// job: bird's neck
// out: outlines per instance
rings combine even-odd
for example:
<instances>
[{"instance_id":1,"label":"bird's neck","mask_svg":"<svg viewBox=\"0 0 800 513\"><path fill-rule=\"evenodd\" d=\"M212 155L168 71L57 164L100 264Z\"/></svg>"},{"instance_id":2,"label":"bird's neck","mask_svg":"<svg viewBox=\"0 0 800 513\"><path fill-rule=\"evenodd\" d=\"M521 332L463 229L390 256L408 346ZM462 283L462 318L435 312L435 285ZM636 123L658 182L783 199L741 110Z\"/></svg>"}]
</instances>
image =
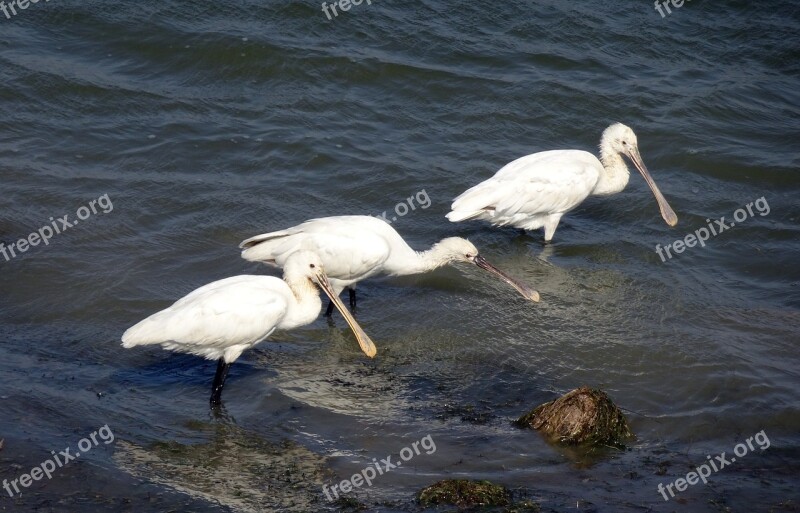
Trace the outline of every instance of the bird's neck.
<instances>
[{"instance_id":1,"label":"bird's neck","mask_svg":"<svg viewBox=\"0 0 800 513\"><path fill-rule=\"evenodd\" d=\"M295 280L287 281L293 297L294 303L279 326L282 329L291 329L312 323L318 316L321 310L322 304L317 287L306 278Z\"/></svg>"},{"instance_id":2,"label":"bird's neck","mask_svg":"<svg viewBox=\"0 0 800 513\"><path fill-rule=\"evenodd\" d=\"M604 145L601 145L601 156L600 160L604 168L596 185L592 193L595 195L605 195L614 194L622 191L626 186L629 180L630 174L629 170L621 154L608 148Z\"/></svg>"},{"instance_id":3,"label":"bird's neck","mask_svg":"<svg viewBox=\"0 0 800 513\"><path fill-rule=\"evenodd\" d=\"M419 272L428 272L448 264L453 260L450 252L439 244L434 244L429 250L417 252L417 264L420 268Z\"/></svg>"},{"instance_id":4,"label":"bird's neck","mask_svg":"<svg viewBox=\"0 0 800 513\"><path fill-rule=\"evenodd\" d=\"M447 251L436 243L429 250L421 251L416 251L409 249L408 253L401 259L403 263L401 267L396 267L392 268L388 266L385 269L389 274L397 276L418 274L428 272L447 264L452 260Z\"/></svg>"}]
</instances>

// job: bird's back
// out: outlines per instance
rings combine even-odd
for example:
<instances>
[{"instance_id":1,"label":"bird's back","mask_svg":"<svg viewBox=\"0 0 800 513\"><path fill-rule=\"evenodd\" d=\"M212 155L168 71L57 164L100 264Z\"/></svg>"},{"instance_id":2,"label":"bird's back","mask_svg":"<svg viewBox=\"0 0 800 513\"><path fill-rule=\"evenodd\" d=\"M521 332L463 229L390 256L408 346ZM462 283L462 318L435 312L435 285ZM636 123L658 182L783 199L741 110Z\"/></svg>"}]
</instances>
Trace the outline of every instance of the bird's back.
<instances>
[{"instance_id":1,"label":"bird's back","mask_svg":"<svg viewBox=\"0 0 800 513\"><path fill-rule=\"evenodd\" d=\"M281 268L289 256L296 251L303 249L315 252L322 260L325 271L331 281L347 284L366 278L380 272L381 267L390 255L394 247L407 246L400 236L385 222L370 216L335 216L309 220L294 227L253 237L241 243L242 257L250 261L261 261Z\"/></svg>"},{"instance_id":2,"label":"bird's back","mask_svg":"<svg viewBox=\"0 0 800 513\"><path fill-rule=\"evenodd\" d=\"M195 354L212 359L219 359L228 348L241 346L241 351L256 344L271 334L287 313L291 300L292 292L284 281L274 277L241 275L213 282L198 288L169 307L150 316L127 330L122 337L123 347L129 348L138 345L160 344L166 349Z\"/></svg>"},{"instance_id":3,"label":"bird's back","mask_svg":"<svg viewBox=\"0 0 800 513\"><path fill-rule=\"evenodd\" d=\"M577 206L591 194L598 181L603 168L599 160L593 154L580 150L551 150L532 154L513 161L502 168L491 178L469 189L454 200L447 218L454 222L470 219L484 219L496 224L506 224L528 228L530 218L568 212Z\"/></svg>"}]
</instances>

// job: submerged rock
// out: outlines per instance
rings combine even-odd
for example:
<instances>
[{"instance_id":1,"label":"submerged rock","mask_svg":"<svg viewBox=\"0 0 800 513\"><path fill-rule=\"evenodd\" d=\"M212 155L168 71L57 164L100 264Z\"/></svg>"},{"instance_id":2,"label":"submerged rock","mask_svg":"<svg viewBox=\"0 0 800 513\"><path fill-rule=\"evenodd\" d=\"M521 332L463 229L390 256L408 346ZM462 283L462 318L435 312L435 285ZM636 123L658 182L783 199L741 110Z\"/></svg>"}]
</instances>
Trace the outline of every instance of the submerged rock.
<instances>
[{"instance_id":1,"label":"submerged rock","mask_svg":"<svg viewBox=\"0 0 800 513\"><path fill-rule=\"evenodd\" d=\"M539 431L553 441L565 444L598 445L607 445L620 446L633 435L622 412L603 391L585 386L571 391L554 401L543 404L518 419L515 424L520 427L527 427Z\"/></svg>"},{"instance_id":2,"label":"submerged rock","mask_svg":"<svg viewBox=\"0 0 800 513\"><path fill-rule=\"evenodd\" d=\"M277 444L267 441L257 434L227 423L194 422L187 427L200 441L196 443L180 443L176 441L156 442L143 446L123 440L117 440L114 458L119 468L146 482L162 485L194 498L218 504L232 511L244 513L259 513L265 511L279 511L289 513L301 513L324 510L321 489L327 469L324 458L295 443L288 441Z\"/></svg>"},{"instance_id":3,"label":"submerged rock","mask_svg":"<svg viewBox=\"0 0 800 513\"><path fill-rule=\"evenodd\" d=\"M343 513L351 513L363 511L367 511L367 506L360 502L356 499L352 497L341 497L332 503L338 507L339 511Z\"/></svg>"},{"instance_id":4,"label":"submerged rock","mask_svg":"<svg viewBox=\"0 0 800 513\"><path fill-rule=\"evenodd\" d=\"M530 500L526 500L519 503L515 503L510 507L504 510L503 509L503 513L541 513L541 507L536 503Z\"/></svg>"},{"instance_id":5,"label":"submerged rock","mask_svg":"<svg viewBox=\"0 0 800 513\"><path fill-rule=\"evenodd\" d=\"M428 506L443 504L454 505L462 508L478 506L506 506L510 504L510 492L505 488L487 481L453 480L443 480L423 489L419 494L418 499L421 505Z\"/></svg>"}]
</instances>

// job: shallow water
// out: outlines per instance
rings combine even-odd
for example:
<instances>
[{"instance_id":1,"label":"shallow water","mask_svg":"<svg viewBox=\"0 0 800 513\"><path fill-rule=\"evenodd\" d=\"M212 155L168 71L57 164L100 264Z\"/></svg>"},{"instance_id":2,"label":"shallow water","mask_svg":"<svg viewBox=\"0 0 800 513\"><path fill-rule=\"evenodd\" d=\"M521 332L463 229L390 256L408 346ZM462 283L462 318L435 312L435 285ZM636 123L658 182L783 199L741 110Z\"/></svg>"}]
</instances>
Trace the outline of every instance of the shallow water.
<instances>
[{"instance_id":1,"label":"shallow water","mask_svg":"<svg viewBox=\"0 0 800 513\"><path fill-rule=\"evenodd\" d=\"M0 240L7 245L105 195L111 206L9 261L0 256L2 397L0 478L11 480L107 424L115 436L12 498L0 491L2 511L329 511L322 489L430 435L436 445L355 494L372 511L415 511L415 491L444 478L492 479L554 511L657 511L794 510L800 501L800 402L797 397L800 302L798 177L800 12L794 3L691 2L662 19L651 3L561 2L363 4L329 21L315 2L116 3L61 0L33 5L0 23L0 167L3 191ZM361 283L358 318L379 348L376 360L366 360L340 318L275 336L232 366L222 417L209 414L206 399L215 364L154 349L122 350L118 341L124 329L203 283L234 274L271 272L238 258L239 240L319 216L350 213L380 215L423 190L431 202L397 219L393 225L417 249L449 235L468 236L491 262L539 289L543 301L533 306L477 270L451 267L423 276ZM445 218L451 199L516 157L549 148L595 149L602 129L617 120L637 131L642 156L680 219L676 228L666 226L644 181L635 173L623 194L590 200L563 220L552 245L543 248L541 234L493 229L481 223L450 224ZM625 410L637 439L627 450L591 455L552 447L536 434L511 427L510 421L537 405L583 384L603 388ZM665 503L657 488L763 430L770 442ZM762 198L770 208L664 263L654 250Z\"/></svg>"}]
</instances>

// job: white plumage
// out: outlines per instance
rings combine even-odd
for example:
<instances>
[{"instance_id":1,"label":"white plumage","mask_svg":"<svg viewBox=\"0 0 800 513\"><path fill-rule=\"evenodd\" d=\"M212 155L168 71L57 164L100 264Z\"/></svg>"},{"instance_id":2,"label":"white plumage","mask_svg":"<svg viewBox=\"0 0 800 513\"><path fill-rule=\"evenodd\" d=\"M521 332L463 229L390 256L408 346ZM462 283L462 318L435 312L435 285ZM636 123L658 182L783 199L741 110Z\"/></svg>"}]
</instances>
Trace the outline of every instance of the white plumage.
<instances>
[{"instance_id":1,"label":"white plumage","mask_svg":"<svg viewBox=\"0 0 800 513\"><path fill-rule=\"evenodd\" d=\"M310 287L314 295L303 294L304 303L298 303L287 283L276 277L240 275L213 282L198 288L169 307L148 317L127 330L122 337L123 347L130 348L139 345L160 344L164 349L192 354L215 360L223 358L229 363L237 359L243 351L266 339L276 329L289 329L312 322L319 312L321 304L317 291ZM293 307L295 318L287 318L287 312ZM304 313L306 318L298 317L297 313Z\"/></svg>"},{"instance_id":2,"label":"white plumage","mask_svg":"<svg viewBox=\"0 0 800 513\"><path fill-rule=\"evenodd\" d=\"M353 291L356 283L376 275L396 276L423 273L453 262L463 262L476 265L491 272L511 285L528 299L538 301L539 296L537 292L511 278L486 262L472 243L465 239L454 237L443 239L426 251L414 251L389 224L377 218L368 216L335 216L310 220L294 227L249 238L241 243L242 255L246 260L263 262L273 266L283 267L288 257L298 250L311 250L322 259L328 276L337 294L347 287ZM354 302L354 293L351 293L351 306Z\"/></svg>"},{"instance_id":3,"label":"white plumage","mask_svg":"<svg viewBox=\"0 0 800 513\"><path fill-rule=\"evenodd\" d=\"M503 167L491 178L467 190L454 200L447 218L453 222L475 219L486 220L497 226L512 226L526 230L545 228L545 240L550 242L562 216L578 206L590 195L610 195L622 191L628 183L630 173L621 155L629 157L647 182L656 198L663 218L671 227L677 223L677 217L661 194L641 160L636 136L629 127L618 123L607 128L603 133L600 145L600 159L583 150L555 150L536 153L515 160Z\"/></svg>"},{"instance_id":4,"label":"white plumage","mask_svg":"<svg viewBox=\"0 0 800 513\"><path fill-rule=\"evenodd\" d=\"M353 330L363 351L372 358L376 353L375 346L338 299L324 272L324 265L318 256L308 251L299 251L287 258L285 264L284 280L273 277L244 275L231 277L210 283L195 290L165 309L150 316L127 330L122 337L123 347L130 348L141 345L157 344L168 350L193 354L210 359L217 359L219 363L212 391L211 404L218 404L228 368L243 352L269 337L277 329L292 329L313 322L319 314L321 305L317 286L330 296Z\"/></svg>"}]
</instances>

